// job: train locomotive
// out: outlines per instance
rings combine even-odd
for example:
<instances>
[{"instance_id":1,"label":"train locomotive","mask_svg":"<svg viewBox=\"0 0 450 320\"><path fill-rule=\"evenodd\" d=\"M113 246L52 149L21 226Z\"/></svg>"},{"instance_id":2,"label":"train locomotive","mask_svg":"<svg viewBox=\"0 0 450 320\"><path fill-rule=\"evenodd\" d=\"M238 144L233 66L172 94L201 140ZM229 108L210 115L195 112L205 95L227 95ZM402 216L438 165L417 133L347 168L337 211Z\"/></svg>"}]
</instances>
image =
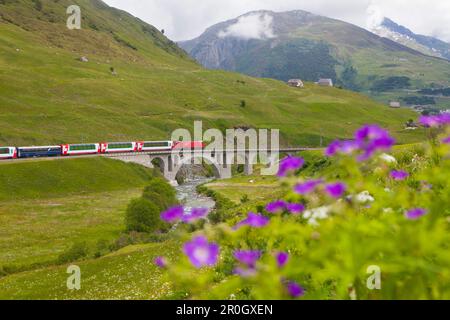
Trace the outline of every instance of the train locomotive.
<instances>
[{"instance_id":1,"label":"train locomotive","mask_svg":"<svg viewBox=\"0 0 450 320\"><path fill-rule=\"evenodd\" d=\"M153 152L162 151L170 151L174 149L204 149L205 145L202 141L187 141L183 142L175 141L139 141L137 142L110 142L86 144L67 144L51 146L14 147L0 147L0 160L5 159L28 158L55 157L62 157L86 155L104 154L125 153Z\"/></svg>"}]
</instances>

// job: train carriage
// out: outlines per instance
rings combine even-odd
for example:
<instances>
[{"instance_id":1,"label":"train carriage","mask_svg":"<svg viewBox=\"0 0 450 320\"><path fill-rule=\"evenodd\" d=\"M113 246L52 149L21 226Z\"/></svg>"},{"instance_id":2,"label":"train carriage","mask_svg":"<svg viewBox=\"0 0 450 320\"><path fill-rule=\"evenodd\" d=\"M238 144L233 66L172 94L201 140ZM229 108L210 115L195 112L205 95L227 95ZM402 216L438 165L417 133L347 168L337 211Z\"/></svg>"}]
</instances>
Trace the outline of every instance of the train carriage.
<instances>
[{"instance_id":1,"label":"train carriage","mask_svg":"<svg viewBox=\"0 0 450 320\"><path fill-rule=\"evenodd\" d=\"M158 151L171 151L173 147L174 143L171 141L146 141L144 142L137 142L137 148L139 152Z\"/></svg>"},{"instance_id":2,"label":"train carriage","mask_svg":"<svg viewBox=\"0 0 450 320\"><path fill-rule=\"evenodd\" d=\"M101 143L102 148L102 152L107 153L118 153L137 152L138 150L138 143L134 142L114 142L110 143Z\"/></svg>"},{"instance_id":3,"label":"train carriage","mask_svg":"<svg viewBox=\"0 0 450 320\"><path fill-rule=\"evenodd\" d=\"M0 160L3 159L12 159L17 158L17 149L14 147L0 147Z\"/></svg>"},{"instance_id":4,"label":"train carriage","mask_svg":"<svg viewBox=\"0 0 450 320\"><path fill-rule=\"evenodd\" d=\"M50 157L54 157L61 156L62 152L62 147L60 146L35 146L31 147L21 147L17 148L17 157L20 158L29 158Z\"/></svg>"},{"instance_id":5,"label":"train carriage","mask_svg":"<svg viewBox=\"0 0 450 320\"><path fill-rule=\"evenodd\" d=\"M93 143L91 144L71 144L63 145L61 146L62 150L62 155L64 156L77 155L82 155L97 154L102 152L101 147L99 143Z\"/></svg>"}]
</instances>

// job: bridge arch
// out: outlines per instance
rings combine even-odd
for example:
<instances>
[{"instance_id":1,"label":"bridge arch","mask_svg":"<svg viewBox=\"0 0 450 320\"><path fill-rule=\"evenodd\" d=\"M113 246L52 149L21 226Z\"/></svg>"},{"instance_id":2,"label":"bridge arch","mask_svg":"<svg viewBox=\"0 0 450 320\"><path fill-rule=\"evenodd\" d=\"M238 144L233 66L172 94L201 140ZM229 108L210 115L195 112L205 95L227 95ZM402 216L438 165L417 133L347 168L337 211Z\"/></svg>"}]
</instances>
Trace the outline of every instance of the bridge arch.
<instances>
[{"instance_id":1,"label":"bridge arch","mask_svg":"<svg viewBox=\"0 0 450 320\"><path fill-rule=\"evenodd\" d=\"M177 176L183 166L193 164L194 160L202 160L213 166L212 167L213 171L215 177L219 179L224 178L223 172L224 170L224 165L218 163L218 162L214 157L208 156L204 154L188 154L181 157L177 156L172 159L173 163L172 170L170 170L170 178L175 181Z\"/></svg>"},{"instance_id":2,"label":"bridge arch","mask_svg":"<svg viewBox=\"0 0 450 320\"><path fill-rule=\"evenodd\" d=\"M163 156L153 156L155 157L151 157L150 161L153 167L155 168L159 168L162 174L165 174L168 166L168 159L167 159Z\"/></svg>"}]
</instances>

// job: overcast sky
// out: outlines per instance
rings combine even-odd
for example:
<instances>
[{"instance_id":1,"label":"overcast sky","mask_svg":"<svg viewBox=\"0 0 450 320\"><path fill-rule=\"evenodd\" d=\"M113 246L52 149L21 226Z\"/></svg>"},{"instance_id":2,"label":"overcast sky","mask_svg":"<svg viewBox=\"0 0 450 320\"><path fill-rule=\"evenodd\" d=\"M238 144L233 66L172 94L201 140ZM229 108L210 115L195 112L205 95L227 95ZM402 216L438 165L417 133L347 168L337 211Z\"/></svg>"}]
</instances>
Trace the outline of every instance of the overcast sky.
<instances>
[{"instance_id":1,"label":"overcast sky","mask_svg":"<svg viewBox=\"0 0 450 320\"><path fill-rule=\"evenodd\" d=\"M434 36L450 42L450 0L227 0L223 1L213 0L103 0L110 5L125 10L160 29L165 29L168 37L175 41L192 39L200 35L207 27L222 21L234 18L250 11L263 9L276 11L303 10L353 23L366 28L368 24L372 25L377 23L381 17L386 16L418 33Z\"/></svg>"}]
</instances>

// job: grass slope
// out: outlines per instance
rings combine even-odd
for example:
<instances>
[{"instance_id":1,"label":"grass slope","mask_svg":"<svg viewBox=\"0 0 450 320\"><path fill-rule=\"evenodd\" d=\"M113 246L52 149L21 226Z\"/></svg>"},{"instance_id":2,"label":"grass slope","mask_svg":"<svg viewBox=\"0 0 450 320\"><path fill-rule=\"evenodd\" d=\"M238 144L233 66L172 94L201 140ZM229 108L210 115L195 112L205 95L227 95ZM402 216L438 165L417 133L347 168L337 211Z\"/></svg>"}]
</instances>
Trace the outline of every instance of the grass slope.
<instances>
[{"instance_id":1,"label":"grass slope","mask_svg":"<svg viewBox=\"0 0 450 320\"><path fill-rule=\"evenodd\" d=\"M152 177L152 171L138 165L130 164L104 158L87 158L83 159L71 159L17 163L0 163L0 201L7 201L41 199L64 197L71 195L88 195L92 193L133 189L144 187Z\"/></svg>"},{"instance_id":2,"label":"grass slope","mask_svg":"<svg viewBox=\"0 0 450 320\"><path fill-rule=\"evenodd\" d=\"M75 263L81 270L81 290L68 291L66 284L68 276L66 272L67 266L54 267L12 275L4 278L0 278L0 300L29 299L120 299L129 300L133 299L146 300L153 300L162 298L172 294L170 284L163 278L161 270L154 265L153 261L157 256L164 255L169 259L174 260L179 253L179 243L170 242L161 244L138 245L125 248L115 253L96 260L91 260Z\"/></svg>"},{"instance_id":3,"label":"grass slope","mask_svg":"<svg viewBox=\"0 0 450 320\"><path fill-rule=\"evenodd\" d=\"M124 229L123 223L125 208L131 199L139 196L151 178L151 171L138 166L101 158L103 159L85 159L63 160L31 162L15 164L0 164L0 271L11 272L35 268L37 266L55 263L59 255L75 243L86 242L91 252L96 249L100 241L110 243L115 240Z\"/></svg>"},{"instance_id":4,"label":"grass slope","mask_svg":"<svg viewBox=\"0 0 450 320\"><path fill-rule=\"evenodd\" d=\"M0 145L16 145L152 139L168 139L172 130L182 127L190 128L195 120L204 120L204 128L213 127L223 129L242 125L260 128L281 128L283 144L315 146L333 139L349 137L356 128L364 123L375 122L389 128L403 144L421 139L420 134L403 131L403 122L417 116L408 110L392 110L378 104L363 96L338 89L320 88L310 84L303 90L289 88L284 83L267 79L256 79L233 73L203 70L154 28L123 12L109 8L100 1L92 0L73 1L81 6L83 18L82 30L68 30L65 26L65 10L70 1L41 0L43 6L39 11L27 1L6 1L0 2L0 109ZM90 62L84 63L77 59L86 55ZM241 100L246 100L246 107L241 107ZM110 72L112 66L117 75Z\"/></svg>"}]
</instances>

